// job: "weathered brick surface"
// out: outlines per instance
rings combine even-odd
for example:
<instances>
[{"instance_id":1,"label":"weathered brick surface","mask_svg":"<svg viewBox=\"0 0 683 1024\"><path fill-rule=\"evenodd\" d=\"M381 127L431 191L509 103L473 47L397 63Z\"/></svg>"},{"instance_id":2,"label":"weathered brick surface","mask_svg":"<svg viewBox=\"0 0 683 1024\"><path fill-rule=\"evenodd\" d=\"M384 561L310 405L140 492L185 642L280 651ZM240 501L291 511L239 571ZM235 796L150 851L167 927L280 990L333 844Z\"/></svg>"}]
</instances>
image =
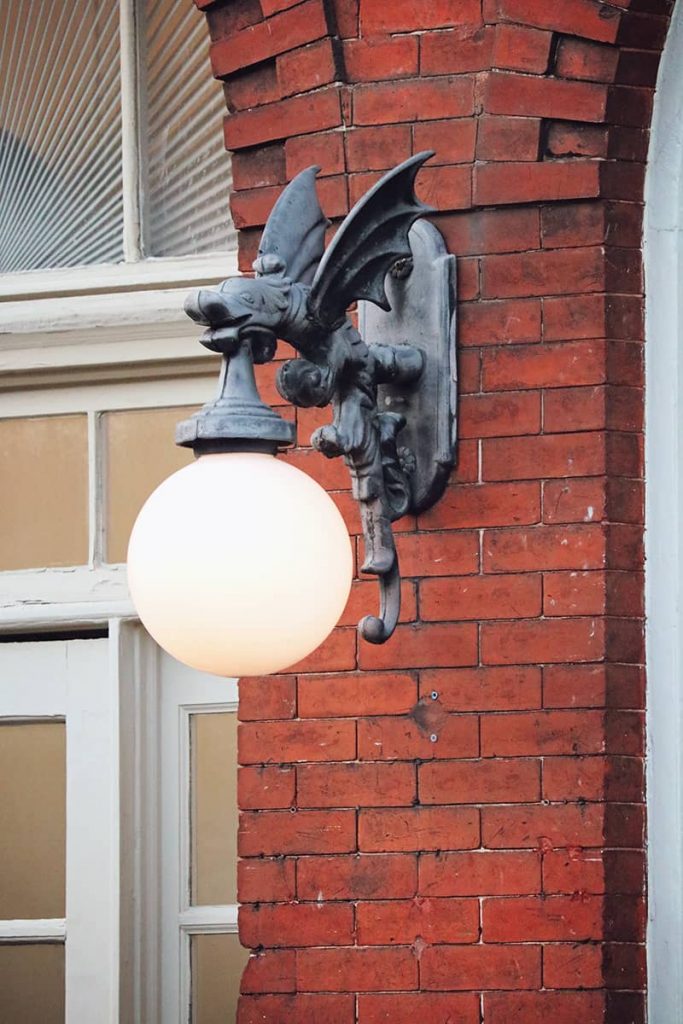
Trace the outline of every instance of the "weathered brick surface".
<instances>
[{"instance_id":1,"label":"weathered brick surface","mask_svg":"<svg viewBox=\"0 0 683 1024\"><path fill-rule=\"evenodd\" d=\"M357 583L340 628L309 659L273 680L241 681L240 885L243 942L257 947L244 977L239 1024L413 1024L503 1024L643 1024L643 885L643 294L641 245L643 176L657 67L672 3L619 0L393 0L197 0L208 16L214 67L227 92L226 144L233 152L233 212L240 230L240 265L248 271L268 211L285 182L310 163L319 163L322 204L337 221L381 172L426 147L438 152L417 179L420 195L438 209L435 221L458 260L459 460L442 500L428 512L395 524L404 580L403 620L390 643L377 649L358 641L352 622L375 601L373 582ZM361 527L344 467L312 453L307 438L328 414L299 410L299 449L287 457L331 491L355 539ZM279 402L271 366L258 373L265 399Z\"/></svg>"}]
</instances>

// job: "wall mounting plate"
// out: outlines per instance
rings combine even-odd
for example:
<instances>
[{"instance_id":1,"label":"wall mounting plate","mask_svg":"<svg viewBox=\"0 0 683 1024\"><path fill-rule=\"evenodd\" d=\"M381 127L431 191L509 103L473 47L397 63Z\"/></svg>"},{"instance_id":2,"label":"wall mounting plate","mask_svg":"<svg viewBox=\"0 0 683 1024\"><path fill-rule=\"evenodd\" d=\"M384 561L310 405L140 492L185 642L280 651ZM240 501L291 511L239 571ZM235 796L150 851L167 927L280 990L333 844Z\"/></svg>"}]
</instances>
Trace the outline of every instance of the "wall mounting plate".
<instances>
[{"instance_id":1,"label":"wall mounting plate","mask_svg":"<svg viewBox=\"0 0 683 1024\"><path fill-rule=\"evenodd\" d=\"M398 436L398 446L413 453L415 464L410 476L412 514L423 512L436 502L443 492L456 459L457 419L456 304L456 257L448 253L441 233L429 222L420 219L411 227L409 239L413 256L412 267L398 267L387 275L385 286L391 308L387 313L370 302L359 302L359 331L368 344L411 345L423 352L425 360L424 372L415 384L380 385L378 389L378 410L399 413L405 417L407 423Z\"/></svg>"}]
</instances>

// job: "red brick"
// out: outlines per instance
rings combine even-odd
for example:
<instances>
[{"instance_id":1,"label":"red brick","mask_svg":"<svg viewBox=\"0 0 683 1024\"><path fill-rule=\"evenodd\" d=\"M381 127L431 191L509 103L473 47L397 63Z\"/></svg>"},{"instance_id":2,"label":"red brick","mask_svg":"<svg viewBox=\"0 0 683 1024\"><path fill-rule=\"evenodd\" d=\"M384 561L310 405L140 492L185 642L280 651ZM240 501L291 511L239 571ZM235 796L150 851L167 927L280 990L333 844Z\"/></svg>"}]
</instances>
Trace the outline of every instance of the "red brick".
<instances>
[{"instance_id":1,"label":"red brick","mask_svg":"<svg viewBox=\"0 0 683 1024\"><path fill-rule=\"evenodd\" d=\"M606 390L602 385L551 390L544 395L543 406L543 418L544 430L550 433L569 432L581 429L590 430L599 430L607 427L606 416L607 411Z\"/></svg>"},{"instance_id":2,"label":"red brick","mask_svg":"<svg viewBox=\"0 0 683 1024\"><path fill-rule=\"evenodd\" d=\"M282 98L321 87L335 81L338 77L331 39L323 39L306 46L301 47L277 57L277 77Z\"/></svg>"},{"instance_id":3,"label":"red brick","mask_svg":"<svg viewBox=\"0 0 683 1024\"><path fill-rule=\"evenodd\" d=\"M238 774L238 802L241 809L283 808L293 806L294 800L296 776L293 769L276 766L243 767Z\"/></svg>"},{"instance_id":4,"label":"red brick","mask_svg":"<svg viewBox=\"0 0 683 1024\"><path fill-rule=\"evenodd\" d=\"M586 433L546 435L519 438L489 439L483 442L483 478L488 481L495 481L598 475L605 472L604 435L598 432Z\"/></svg>"},{"instance_id":5,"label":"red brick","mask_svg":"<svg viewBox=\"0 0 683 1024\"><path fill-rule=\"evenodd\" d=\"M296 124L298 134L303 135L335 127L341 124L340 92L337 87L329 87L310 94L291 98L232 115L225 119L225 144L227 149L235 150L287 137L292 124Z\"/></svg>"},{"instance_id":6,"label":"red brick","mask_svg":"<svg viewBox=\"0 0 683 1024\"><path fill-rule=\"evenodd\" d=\"M461 716L449 715L430 700L416 708L412 716L363 719L358 722L359 746L359 758L366 760L390 760L419 757L424 759L477 756L479 752L478 721L475 715ZM437 737L433 742L431 736Z\"/></svg>"},{"instance_id":7,"label":"red brick","mask_svg":"<svg viewBox=\"0 0 683 1024\"><path fill-rule=\"evenodd\" d=\"M554 8L542 0L484 0L483 9L485 21L507 21L536 26L553 31L612 43L616 41L621 16L618 10L592 0L563 0L562 7Z\"/></svg>"},{"instance_id":8,"label":"red brick","mask_svg":"<svg viewBox=\"0 0 683 1024\"><path fill-rule=\"evenodd\" d=\"M581 79L598 82L610 82L614 81L619 59L619 51L616 47L601 45L583 40L566 38L560 41L556 56L556 72L560 77Z\"/></svg>"},{"instance_id":9,"label":"red brick","mask_svg":"<svg viewBox=\"0 0 683 1024\"><path fill-rule=\"evenodd\" d=\"M606 491L605 479L583 479L548 481L543 484L543 521L550 524L580 522L599 522L605 517Z\"/></svg>"},{"instance_id":10,"label":"red brick","mask_svg":"<svg viewBox=\"0 0 683 1024\"><path fill-rule=\"evenodd\" d=\"M487 161L536 161L539 157L541 119L491 115L483 114L479 119L476 154L478 160Z\"/></svg>"},{"instance_id":11,"label":"red brick","mask_svg":"<svg viewBox=\"0 0 683 1024\"><path fill-rule=\"evenodd\" d=\"M569 945L548 945L544 951L543 974L543 983L546 988L564 988L571 987L584 989L603 988L603 976L602 969L603 951L601 946L576 943Z\"/></svg>"},{"instance_id":12,"label":"red brick","mask_svg":"<svg viewBox=\"0 0 683 1024\"><path fill-rule=\"evenodd\" d=\"M517 482L464 485L448 488L439 502L419 519L420 529L436 529L459 524L462 528L530 524L540 522L540 485L535 482Z\"/></svg>"},{"instance_id":13,"label":"red brick","mask_svg":"<svg viewBox=\"0 0 683 1024\"><path fill-rule=\"evenodd\" d=\"M437 693L440 706L449 711L464 712L499 710L503 711L532 709L541 707L541 672L539 667L490 667L486 668L428 670L421 673L420 692L423 697L428 697L433 693Z\"/></svg>"},{"instance_id":14,"label":"red brick","mask_svg":"<svg viewBox=\"0 0 683 1024\"><path fill-rule=\"evenodd\" d=\"M348 40L342 45L348 82L364 82L407 77L418 74L418 41L416 36L396 36Z\"/></svg>"},{"instance_id":15,"label":"red brick","mask_svg":"<svg viewBox=\"0 0 683 1024\"><path fill-rule=\"evenodd\" d=\"M298 992L292 995L264 995L240 996L236 1024L284 1024L319 1024L323 1021L327 1024L349 1024L355 1014L354 997L350 994L314 995Z\"/></svg>"},{"instance_id":16,"label":"red brick","mask_svg":"<svg viewBox=\"0 0 683 1024\"><path fill-rule=\"evenodd\" d=\"M508 392L496 395L477 395L463 396L460 401L459 420L461 437L495 437L534 434L541 430L541 411L540 394L533 392Z\"/></svg>"},{"instance_id":17,"label":"red brick","mask_svg":"<svg viewBox=\"0 0 683 1024\"><path fill-rule=\"evenodd\" d=\"M356 992L378 990L388 991L418 989L418 974L417 961L411 950L399 948L355 948L347 949L311 949L299 951L297 958L297 983L299 991L319 991Z\"/></svg>"},{"instance_id":18,"label":"red brick","mask_svg":"<svg viewBox=\"0 0 683 1024\"><path fill-rule=\"evenodd\" d=\"M420 802L424 804L497 803L511 803L530 802L540 798L540 763L536 760L508 760L498 759L494 761L486 760L450 762L433 762L419 766L418 770ZM515 750L515 754L522 752Z\"/></svg>"},{"instance_id":19,"label":"red brick","mask_svg":"<svg viewBox=\"0 0 683 1024\"><path fill-rule=\"evenodd\" d=\"M479 545L476 533L455 531L449 532L436 532L409 534L397 537L397 548L403 577L420 576L464 575L477 572L479 568Z\"/></svg>"},{"instance_id":20,"label":"red brick","mask_svg":"<svg viewBox=\"0 0 683 1024\"><path fill-rule=\"evenodd\" d=\"M475 946L431 946L424 950L420 964L420 984L427 989L532 989L541 985L541 947L528 945L508 945L503 949L480 944Z\"/></svg>"},{"instance_id":21,"label":"red brick","mask_svg":"<svg viewBox=\"0 0 683 1024\"><path fill-rule=\"evenodd\" d=\"M272 675L263 677L244 677L239 680L239 707L238 716L241 721L276 719L292 719L296 712L296 681L294 677Z\"/></svg>"},{"instance_id":22,"label":"red brick","mask_svg":"<svg viewBox=\"0 0 683 1024\"><path fill-rule=\"evenodd\" d=\"M375 669L406 668L453 667L475 664L477 659L477 642L476 625L467 623L441 624L419 624L398 626L394 634L392 647L377 646L362 642L359 651L359 668L366 670Z\"/></svg>"},{"instance_id":23,"label":"red brick","mask_svg":"<svg viewBox=\"0 0 683 1024\"><path fill-rule=\"evenodd\" d=\"M358 835L359 849L368 852L383 852L472 849L478 847L480 834L479 815L477 809L454 807L413 807L397 809L361 810L359 814Z\"/></svg>"},{"instance_id":24,"label":"red brick","mask_svg":"<svg viewBox=\"0 0 683 1024\"><path fill-rule=\"evenodd\" d=\"M537 201L554 201L595 196L600 195L600 173L598 164L593 161L567 160L542 163L493 163L476 166L474 183L474 202L479 205L488 205L504 203L525 203Z\"/></svg>"},{"instance_id":25,"label":"red brick","mask_svg":"<svg viewBox=\"0 0 683 1024\"><path fill-rule=\"evenodd\" d=\"M239 69L260 62L318 39L326 35L327 28L323 5L319 0L308 0L293 9L274 16L270 19L243 29L230 37L213 44L209 50L214 77L226 76Z\"/></svg>"},{"instance_id":26,"label":"red brick","mask_svg":"<svg viewBox=\"0 0 683 1024\"><path fill-rule=\"evenodd\" d=\"M430 165L445 164L471 163L474 159L476 132L476 120L472 118L459 118L450 120L421 122L413 126L413 152L417 153L430 149L435 150L435 155L431 158ZM392 153L391 162L397 158Z\"/></svg>"},{"instance_id":27,"label":"red brick","mask_svg":"<svg viewBox=\"0 0 683 1024\"><path fill-rule=\"evenodd\" d=\"M586 897L581 900L575 900L570 897L557 896L553 897L507 898L486 898L483 904L483 937L485 942L544 941L582 941L601 938L603 934L603 924L602 920L603 904L599 897Z\"/></svg>"},{"instance_id":28,"label":"red brick","mask_svg":"<svg viewBox=\"0 0 683 1024\"><path fill-rule=\"evenodd\" d=\"M420 992L418 993L403 993L399 999L392 995L361 994L358 998L358 1024L415 1024L416 1020L425 1024L480 1024L479 998L476 994L450 993L446 995L434 993Z\"/></svg>"},{"instance_id":29,"label":"red brick","mask_svg":"<svg viewBox=\"0 0 683 1024\"><path fill-rule=\"evenodd\" d=\"M584 992L557 992L549 991L532 993L492 993L484 995L484 1011L487 1024L539 1024L546 1024L550 1020L555 1024L575 1024L580 1021L584 1024L604 1024L604 998L602 993Z\"/></svg>"},{"instance_id":30,"label":"red brick","mask_svg":"<svg viewBox=\"0 0 683 1024\"><path fill-rule=\"evenodd\" d=\"M240 0L240 2L231 4L229 8L215 4L214 0L194 0L195 6L205 11L211 40L215 40L238 31L247 26L259 22L263 16L262 6L258 0Z\"/></svg>"},{"instance_id":31,"label":"red brick","mask_svg":"<svg viewBox=\"0 0 683 1024\"><path fill-rule=\"evenodd\" d=\"M541 865L539 855L531 852L507 852L501 853L479 852L449 852L451 853L421 854L419 864L419 891L422 895L435 896L469 896L527 894L541 892Z\"/></svg>"},{"instance_id":32,"label":"red brick","mask_svg":"<svg viewBox=\"0 0 683 1024\"><path fill-rule=\"evenodd\" d=\"M382 0L361 0L361 26L363 34L390 32L408 32L433 28L443 28L453 25L481 25L481 7L480 0L431 0L427 7L415 5L414 0L397 0L389 6Z\"/></svg>"},{"instance_id":33,"label":"red brick","mask_svg":"<svg viewBox=\"0 0 683 1024\"><path fill-rule=\"evenodd\" d=\"M479 297L480 291L480 260L473 258L465 258L460 261L458 272L457 289L459 302L465 302L473 300Z\"/></svg>"},{"instance_id":34,"label":"red brick","mask_svg":"<svg viewBox=\"0 0 683 1024\"><path fill-rule=\"evenodd\" d=\"M297 894L299 899L314 900L397 899L416 896L417 888L417 861L415 856L406 854L366 854L344 857L300 857L297 864Z\"/></svg>"},{"instance_id":35,"label":"red brick","mask_svg":"<svg viewBox=\"0 0 683 1024\"><path fill-rule=\"evenodd\" d=\"M260 0L261 6L264 16L268 16L289 8L296 6L302 0Z\"/></svg>"},{"instance_id":36,"label":"red brick","mask_svg":"<svg viewBox=\"0 0 683 1024\"><path fill-rule=\"evenodd\" d=\"M239 854L243 857L267 855L328 853L346 853L356 849L356 814L350 810L338 811L300 810L295 812L283 811L246 812L241 815L238 842Z\"/></svg>"},{"instance_id":37,"label":"red brick","mask_svg":"<svg viewBox=\"0 0 683 1024\"><path fill-rule=\"evenodd\" d=\"M540 575L514 575L510 576L486 576L424 580L420 586L420 610L423 621L447 621L527 618L540 614L542 602Z\"/></svg>"},{"instance_id":38,"label":"red brick","mask_svg":"<svg viewBox=\"0 0 683 1024\"><path fill-rule=\"evenodd\" d=\"M340 37L343 39L352 38L359 35L359 6L360 0L332 0L332 6L336 27Z\"/></svg>"},{"instance_id":39,"label":"red brick","mask_svg":"<svg viewBox=\"0 0 683 1024\"><path fill-rule=\"evenodd\" d=\"M606 158L608 151L608 133L606 127L595 125L572 124L565 122L558 121L549 124L546 136L546 150L549 155L558 160L580 157L595 158ZM602 187L599 191L601 195L605 195L604 180L600 169L599 176Z\"/></svg>"},{"instance_id":40,"label":"red brick","mask_svg":"<svg viewBox=\"0 0 683 1024\"><path fill-rule=\"evenodd\" d=\"M436 74L473 72L488 70L490 66L493 38L492 29L478 27L469 32L462 26L454 30L422 34L420 38L420 73L430 75Z\"/></svg>"},{"instance_id":41,"label":"red brick","mask_svg":"<svg viewBox=\"0 0 683 1024\"><path fill-rule=\"evenodd\" d=\"M396 163L408 158L411 153L411 130L409 125L381 125L368 128L357 128L346 133L346 141L349 170L356 171L386 170Z\"/></svg>"},{"instance_id":42,"label":"red brick","mask_svg":"<svg viewBox=\"0 0 683 1024\"><path fill-rule=\"evenodd\" d=\"M627 757L580 757L573 756L548 759L544 764L543 787L544 798L550 800L572 799L581 800L602 800L606 798L622 802L639 802L643 793L643 767L639 758Z\"/></svg>"},{"instance_id":43,"label":"red brick","mask_svg":"<svg viewBox=\"0 0 683 1024\"><path fill-rule=\"evenodd\" d=\"M492 66L496 68L524 71L529 73L544 74L548 68L552 38L552 33L517 25L499 24L495 31Z\"/></svg>"},{"instance_id":44,"label":"red brick","mask_svg":"<svg viewBox=\"0 0 683 1024\"><path fill-rule=\"evenodd\" d=\"M274 144L249 151L240 152L233 154L231 161L234 188L239 189L261 187L282 184L286 178L284 151L281 144Z\"/></svg>"},{"instance_id":45,"label":"red brick","mask_svg":"<svg viewBox=\"0 0 683 1024\"><path fill-rule=\"evenodd\" d=\"M270 993L292 993L296 990L295 967L295 950L275 949L252 953L242 976L240 987L241 992L247 994Z\"/></svg>"},{"instance_id":46,"label":"red brick","mask_svg":"<svg viewBox=\"0 0 683 1024\"><path fill-rule=\"evenodd\" d=\"M464 346L471 345L491 345L540 340L541 328L541 308L539 300L535 299L483 301L461 306L459 322L460 344Z\"/></svg>"},{"instance_id":47,"label":"red brick","mask_svg":"<svg viewBox=\"0 0 683 1024\"><path fill-rule=\"evenodd\" d=\"M575 711L558 710L554 711L534 712L484 716L481 725L482 756L489 757L599 753L603 751L605 740L602 712L586 710Z\"/></svg>"},{"instance_id":48,"label":"red brick","mask_svg":"<svg viewBox=\"0 0 683 1024\"><path fill-rule=\"evenodd\" d=\"M408 121L420 121L471 116L474 112L474 98L473 79L468 76L445 76L398 83L390 82L356 87L354 95L354 123L361 125L381 124Z\"/></svg>"},{"instance_id":49,"label":"red brick","mask_svg":"<svg viewBox=\"0 0 683 1024\"><path fill-rule=\"evenodd\" d=\"M264 904L239 907L239 933L242 944L250 948L333 945L349 945L353 943L354 921L353 907L349 904L293 904L287 905L272 905Z\"/></svg>"},{"instance_id":50,"label":"red brick","mask_svg":"<svg viewBox=\"0 0 683 1024\"><path fill-rule=\"evenodd\" d=\"M296 799L298 807L394 806L413 803L416 791L415 771L413 765L375 762L364 764L353 763L349 764L302 765L297 770L297 786Z\"/></svg>"},{"instance_id":51,"label":"red brick","mask_svg":"<svg viewBox=\"0 0 683 1024\"><path fill-rule=\"evenodd\" d=\"M518 254L484 256L482 260L482 297L487 298L502 298L542 296L601 291L605 284L605 271L604 258L599 248L562 249Z\"/></svg>"},{"instance_id":52,"label":"red brick","mask_svg":"<svg viewBox=\"0 0 683 1024\"><path fill-rule=\"evenodd\" d=\"M643 670L637 666L589 666L558 665L545 667L543 674L544 707L642 707L643 689Z\"/></svg>"},{"instance_id":53,"label":"red brick","mask_svg":"<svg viewBox=\"0 0 683 1024\"><path fill-rule=\"evenodd\" d=\"M417 701L417 684L412 675L398 673L375 674L362 673L350 675L329 675L301 677L298 682L298 713L303 718L352 717L358 715L404 714L411 710Z\"/></svg>"},{"instance_id":54,"label":"red brick","mask_svg":"<svg viewBox=\"0 0 683 1024\"><path fill-rule=\"evenodd\" d=\"M586 121L591 122L602 122L605 118L607 103L607 91L603 86L591 83L568 81L544 77L492 71L488 79L484 100L484 108L488 113Z\"/></svg>"},{"instance_id":55,"label":"red brick","mask_svg":"<svg viewBox=\"0 0 683 1024\"><path fill-rule=\"evenodd\" d=\"M523 251L539 247L540 241L539 215L537 209L504 209L500 210L482 210L457 213L444 217L436 218L435 222L444 236L449 250L464 255Z\"/></svg>"},{"instance_id":56,"label":"red brick","mask_svg":"<svg viewBox=\"0 0 683 1024\"><path fill-rule=\"evenodd\" d=\"M355 724L351 722L329 721L304 722L299 721L288 723L245 723L239 727L239 762L245 764L303 761L335 760L354 759L356 754L355 733Z\"/></svg>"},{"instance_id":57,"label":"red brick","mask_svg":"<svg viewBox=\"0 0 683 1024\"><path fill-rule=\"evenodd\" d=\"M600 619L583 619L529 620L505 623L487 623L482 626L482 663L487 664L522 664L565 662L571 659L576 662L586 662L598 660L604 656L604 622Z\"/></svg>"},{"instance_id":58,"label":"red brick","mask_svg":"<svg viewBox=\"0 0 683 1024\"><path fill-rule=\"evenodd\" d=\"M477 941L479 932L479 906L477 900L416 898L409 901L390 901L378 903L357 903L357 940L359 945L410 945L419 938L428 943L464 943Z\"/></svg>"},{"instance_id":59,"label":"red brick","mask_svg":"<svg viewBox=\"0 0 683 1024\"><path fill-rule=\"evenodd\" d=\"M377 584L374 579L366 579L353 581L350 595L344 610L338 621L339 626L356 625L374 604L376 599ZM414 622L417 618L416 595L416 583L404 580L401 584L401 604L399 622Z\"/></svg>"},{"instance_id":60,"label":"red brick","mask_svg":"<svg viewBox=\"0 0 683 1024\"><path fill-rule=\"evenodd\" d=\"M606 581L604 573L594 572L549 573L544 576L543 612L547 616L594 615L604 614L606 610Z\"/></svg>"},{"instance_id":61,"label":"red brick","mask_svg":"<svg viewBox=\"0 0 683 1024\"><path fill-rule=\"evenodd\" d=\"M241 859L238 863L237 871L238 879L238 900L242 903L269 901L278 901L287 902L294 899L296 889L295 862L281 858L275 860L259 859Z\"/></svg>"},{"instance_id":62,"label":"red brick","mask_svg":"<svg viewBox=\"0 0 683 1024\"><path fill-rule=\"evenodd\" d=\"M337 628L313 653L292 667L293 672L305 673L310 672L317 673L341 670L346 671L356 669L356 630L352 628Z\"/></svg>"},{"instance_id":63,"label":"red brick","mask_svg":"<svg viewBox=\"0 0 683 1024\"><path fill-rule=\"evenodd\" d=\"M472 200L472 172L470 166L428 167L422 171L417 190L419 196L424 202L438 210L454 210L470 207Z\"/></svg>"},{"instance_id":64,"label":"red brick","mask_svg":"<svg viewBox=\"0 0 683 1024\"><path fill-rule=\"evenodd\" d=\"M327 132L316 135L306 135L302 137L293 137L286 140L285 145L287 176L290 179L313 163L321 167L321 176L336 175L343 173L345 169L345 164L343 146L343 135L338 132Z\"/></svg>"},{"instance_id":65,"label":"red brick","mask_svg":"<svg viewBox=\"0 0 683 1024\"><path fill-rule=\"evenodd\" d=\"M545 854L543 860L543 883L545 892L550 893L580 895L586 893L601 895L608 890L620 894L641 894L644 881L644 853L637 850L585 851L577 846L564 851L551 851Z\"/></svg>"},{"instance_id":66,"label":"red brick","mask_svg":"<svg viewBox=\"0 0 683 1024\"><path fill-rule=\"evenodd\" d=\"M599 804L575 805L570 804L562 805L549 804L544 806L516 807L482 807L482 829L483 845L492 849L524 848L549 850L553 848L573 846L600 847L604 841L604 812Z\"/></svg>"}]
</instances>

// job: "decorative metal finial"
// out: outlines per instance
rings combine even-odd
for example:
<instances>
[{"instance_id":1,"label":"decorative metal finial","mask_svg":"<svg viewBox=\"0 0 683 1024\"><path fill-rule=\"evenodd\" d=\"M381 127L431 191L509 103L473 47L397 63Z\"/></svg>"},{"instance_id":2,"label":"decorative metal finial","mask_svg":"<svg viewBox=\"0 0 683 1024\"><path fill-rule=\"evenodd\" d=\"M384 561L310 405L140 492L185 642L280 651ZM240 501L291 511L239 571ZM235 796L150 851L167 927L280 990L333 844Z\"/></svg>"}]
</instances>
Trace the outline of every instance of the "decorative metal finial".
<instances>
[{"instance_id":1,"label":"decorative metal finial","mask_svg":"<svg viewBox=\"0 0 683 1024\"><path fill-rule=\"evenodd\" d=\"M320 207L315 189L316 166L303 171L285 188L267 220L254 266L255 278L231 277L215 289L202 290L189 297L185 307L189 317L208 328L201 340L205 346L224 355L218 398L177 428L176 442L197 452L246 450L275 451L294 443L294 428L260 400L254 383L253 364L272 360L279 337L294 345L301 357L282 364L276 384L284 399L299 407L333 405L333 422L315 431L311 444L328 458L343 456L350 471L353 494L360 506L366 548L362 571L380 577L380 616L367 616L358 624L361 635L371 643L384 643L395 630L400 610L400 574L391 523L406 514L424 511L440 497L455 459L455 263L434 226L418 220L432 210L417 199L413 187L418 170L433 153L425 152L410 158L386 174L349 212L326 251L323 242L329 224ZM347 316L348 307L358 301L360 332Z\"/></svg>"}]
</instances>

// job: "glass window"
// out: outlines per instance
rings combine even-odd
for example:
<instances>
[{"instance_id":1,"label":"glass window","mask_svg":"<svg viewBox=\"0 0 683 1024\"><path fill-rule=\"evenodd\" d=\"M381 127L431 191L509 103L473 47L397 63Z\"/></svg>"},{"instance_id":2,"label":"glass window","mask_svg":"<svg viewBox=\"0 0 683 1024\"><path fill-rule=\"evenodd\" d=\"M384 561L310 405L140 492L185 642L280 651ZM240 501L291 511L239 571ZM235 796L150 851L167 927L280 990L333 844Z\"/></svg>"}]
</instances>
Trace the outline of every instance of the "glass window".
<instances>
[{"instance_id":1,"label":"glass window","mask_svg":"<svg viewBox=\"0 0 683 1024\"><path fill-rule=\"evenodd\" d=\"M198 934L191 937L192 1011L192 1024L225 1024L236 1019L239 990L241 976L249 956L249 951L241 947L237 934Z\"/></svg>"},{"instance_id":2,"label":"glass window","mask_svg":"<svg viewBox=\"0 0 683 1024\"><path fill-rule=\"evenodd\" d=\"M0 273L142 259L147 256L180 256L234 248L228 212L230 170L222 139L223 91L211 76L205 20L190 0L134 0L134 17L123 18L118 0L54 0L49 5L30 0L0 0L0 195Z\"/></svg>"},{"instance_id":3,"label":"glass window","mask_svg":"<svg viewBox=\"0 0 683 1024\"><path fill-rule=\"evenodd\" d=\"M236 904L237 844L237 717L235 712L218 712L209 714L192 714L191 722L191 901L194 905L225 904Z\"/></svg>"},{"instance_id":4,"label":"glass window","mask_svg":"<svg viewBox=\"0 0 683 1024\"><path fill-rule=\"evenodd\" d=\"M65 950L63 944L0 944L0 1020L8 1024L65 1024Z\"/></svg>"}]
</instances>

